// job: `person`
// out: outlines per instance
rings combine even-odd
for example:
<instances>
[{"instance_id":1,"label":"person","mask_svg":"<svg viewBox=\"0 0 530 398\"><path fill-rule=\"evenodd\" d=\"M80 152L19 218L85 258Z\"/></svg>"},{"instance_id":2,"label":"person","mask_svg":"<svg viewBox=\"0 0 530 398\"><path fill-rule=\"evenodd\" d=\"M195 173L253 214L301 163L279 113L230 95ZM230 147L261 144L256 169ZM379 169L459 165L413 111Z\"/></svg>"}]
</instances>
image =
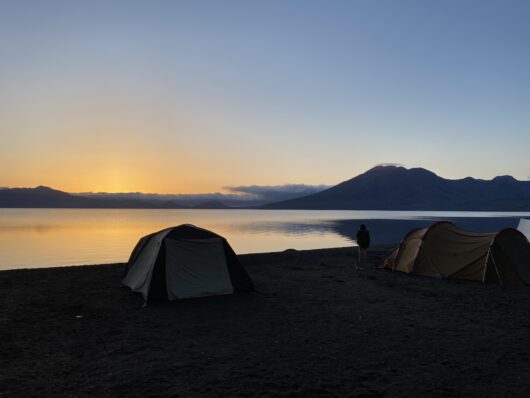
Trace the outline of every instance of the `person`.
<instances>
[{"instance_id":1,"label":"person","mask_svg":"<svg viewBox=\"0 0 530 398\"><path fill-rule=\"evenodd\" d=\"M370 236L369 232L364 224L361 224L360 228L356 235L358 247L359 255L359 265L364 264L366 260L367 250L370 245Z\"/></svg>"}]
</instances>

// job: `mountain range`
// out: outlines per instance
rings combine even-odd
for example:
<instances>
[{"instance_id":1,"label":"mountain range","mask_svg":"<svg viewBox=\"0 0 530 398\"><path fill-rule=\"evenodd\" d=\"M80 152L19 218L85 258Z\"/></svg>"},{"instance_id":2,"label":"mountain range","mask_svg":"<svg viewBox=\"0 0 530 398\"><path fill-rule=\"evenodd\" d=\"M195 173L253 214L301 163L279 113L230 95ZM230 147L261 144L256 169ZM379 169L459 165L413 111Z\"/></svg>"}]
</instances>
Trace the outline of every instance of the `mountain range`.
<instances>
[{"instance_id":1,"label":"mountain range","mask_svg":"<svg viewBox=\"0 0 530 398\"><path fill-rule=\"evenodd\" d=\"M498 211L530 211L530 181L520 181L510 176L500 176L488 181L469 177L455 180L445 179L423 168L407 168L396 166L377 166L360 175L320 192L251 208L274 209L353 210L423 210ZM187 205L176 201L158 201L136 197L113 196L109 194L98 196L68 193L43 186L33 188L8 188L0 189L0 207L9 208L150 208L154 209L175 208L219 209L231 207L219 200L211 200L191 205Z\"/></svg>"},{"instance_id":2,"label":"mountain range","mask_svg":"<svg viewBox=\"0 0 530 398\"><path fill-rule=\"evenodd\" d=\"M140 198L127 198L120 195L114 197L110 194L103 196L86 196L68 193L43 186L33 188L8 188L0 189L0 207L9 208L124 208L163 209L189 209L196 208L207 209L227 208L227 206L218 201L208 201L192 206L187 205L174 201L147 200Z\"/></svg>"},{"instance_id":3,"label":"mountain range","mask_svg":"<svg viewBox=\"0 0 530 398\"><path fill-rule=\"evenodd\" d=\"M396 166L377 166L358 176L323 191L303 197L264 205L263 208L270 209L360 210L418 210L493 211L530 211L530 181L520 181L510 176L499 176L489 180L483 180L470 177L455 180L445 179L423 168L407 168Z\"/></svg>"}]
</instances>

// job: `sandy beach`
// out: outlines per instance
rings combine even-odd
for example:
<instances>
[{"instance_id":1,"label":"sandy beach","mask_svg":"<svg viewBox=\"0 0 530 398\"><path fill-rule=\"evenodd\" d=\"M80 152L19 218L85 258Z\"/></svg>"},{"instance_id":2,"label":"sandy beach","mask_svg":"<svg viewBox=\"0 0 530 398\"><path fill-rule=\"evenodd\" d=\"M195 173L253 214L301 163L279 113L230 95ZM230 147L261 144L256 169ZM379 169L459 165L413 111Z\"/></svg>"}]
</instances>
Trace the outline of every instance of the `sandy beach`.
<instances>
[{"instance_id":1,"label":"sandy beach","mask_svg":"<svg viewBox=\"0 0 530 398\"><path fill-rule=\"evenodd\" d=\"M356 254L353 248L346 248L245 255L239 257L257 286L254 293L194 299L142 307L142 299L119 285L125 265L121 264L7 271L0 273L0 397L53 396L76 397L110 396L153 397L357 396L361 397L480 396L527 397L530 393L530 289L504 289L494 285L433 279L376 269L371 266L389 253L389 246L369 251L369 266L355 270Z\"/></svg>"}]
</instances>

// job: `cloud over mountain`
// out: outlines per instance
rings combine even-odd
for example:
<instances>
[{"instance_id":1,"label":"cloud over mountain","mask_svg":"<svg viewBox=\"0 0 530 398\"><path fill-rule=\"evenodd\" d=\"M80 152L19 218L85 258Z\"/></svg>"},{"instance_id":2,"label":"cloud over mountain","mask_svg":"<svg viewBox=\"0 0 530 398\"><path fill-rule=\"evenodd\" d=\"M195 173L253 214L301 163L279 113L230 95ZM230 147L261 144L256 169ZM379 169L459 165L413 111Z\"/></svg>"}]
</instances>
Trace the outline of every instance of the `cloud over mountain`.
<instances>
[{"instance_id":1,"label":"cloud over mountain","mask_svg":"<svg viewBox=\"0 0 530 398\"><path fill-rule=\"evenodd\" d=\"M129 199L146 201L154 204L161 203L172 203L187 206L195 206L206 202L217 201L227 205L236 207L241 206L256 206L272 202L292 199L322 191L330 187L325 185L287 184L286 185L266 186L251 185L247 186L235 186L225 187L226 193L221 193L217 192L211 193L187 194L165 194L143 193L136 192L124 193L86 192L73 194L77 196L110 199Z\"/></svg>"},{"instance_id":2,"label":"cloud over mountain","mask_svg":"<svg viewBox=\"0 0 530 398\"><path fill-rule=\"evenodd\" d=\"M223 188L232 193L239 195L252 200L267 202L285 200L289 198L294 198L312 194L322 191L330 187L326 185L287 184L283 185L267 186L250 185L248 186L232 186Z\"/></svg>"}]
</instances>

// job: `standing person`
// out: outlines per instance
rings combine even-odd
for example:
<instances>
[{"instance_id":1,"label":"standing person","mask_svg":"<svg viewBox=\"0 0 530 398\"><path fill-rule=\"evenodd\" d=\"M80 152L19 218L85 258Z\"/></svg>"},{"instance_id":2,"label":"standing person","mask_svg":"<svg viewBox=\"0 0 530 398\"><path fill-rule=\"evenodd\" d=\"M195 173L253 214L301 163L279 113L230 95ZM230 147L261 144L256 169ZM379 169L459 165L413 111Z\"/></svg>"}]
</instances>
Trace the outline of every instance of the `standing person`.
<instances>
[{"instance_id":1,"label":"standing person","mask_svg":"<svg viewBox=\"0 0 530 398\"><path fill-rule=\"evenodd\" d=\"M367 250L370 245L370 236L369 232L364 224L361 224L360 228L356 235L359 253L359 265L365 264Z\"/></svg>"}]
</instances>

